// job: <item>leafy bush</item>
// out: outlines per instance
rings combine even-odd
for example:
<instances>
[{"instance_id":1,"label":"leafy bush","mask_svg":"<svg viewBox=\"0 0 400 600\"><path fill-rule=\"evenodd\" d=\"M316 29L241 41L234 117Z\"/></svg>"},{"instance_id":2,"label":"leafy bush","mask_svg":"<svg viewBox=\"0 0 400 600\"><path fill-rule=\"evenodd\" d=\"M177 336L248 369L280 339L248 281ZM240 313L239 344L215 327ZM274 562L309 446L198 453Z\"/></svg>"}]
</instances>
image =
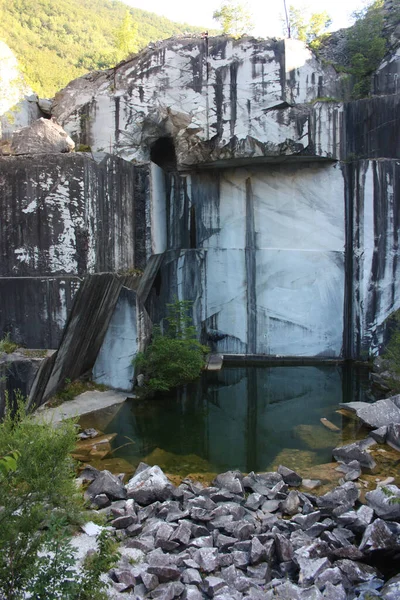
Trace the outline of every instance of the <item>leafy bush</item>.
<instances>
[{"instance_id":1,"label":"leafy bush","mask_svg":"<svg viewBox=\"0 0 400 600\"><path fill-rule=\"evenodd\" d=\"M52 519L53 511L71 523L79 519L80 504L74 480L74 471L72 462L69 456L75 445L76 436L74 423L66 422L56 429L51 426L37 422L27 415L22 397L18 397L13 412L8 404L4 420L0 425L0 454L3 465L7 461L8 468L2 470L0 482L0 594L11 600L22 597L21 592L32 578L38 562L38 553L46 539L46 530ZM13 464L6 460L11 456L15 459Z\"/></svg>"},{"instance_id":2,"label":"leafy bush","mask_svg":"<svg viewBox=\"0 0 400 600\"><path fill-rule=\"evenodd\" d=\"M10 354L15 351L18 347L18 344L12 341L8 332L0 341L0 352L4 352L8 354Z\"/></svg>"},{"instance_id":3,"label":"leafy bush","mask_svg":"<svg viewBox=\"0 0 400 600\"><path fill-rule=\"evenodd\" d=\"M28 597L38 600L103 600L105 584L100 577L101 573L109 570L119 558L115 542L105 530L98 536L98 550L88 556L80 570L76 569L76 552L70 541L71 527L82 519L83 502L75 484L75 469L70 454L76 444L76 431L73 421L64 422L56 428L48 424L37 421L27 414L22 397L17 395L16 406L12 411L8 402L5 418L0 425L0 598L12 600Z\"/></svg>"},{"instance_id":4,"label":"leafy bush","mask_svg":"<svg viewBox=\"0 0 400 600\"><path fill-rule=\"evenodd\" d=\"M356 20L353 26L347 32L347 37L346 44L350 62L350 67L349 71L354 75L356 80L353 92L354 98L359 98L367 96L370 91L370 78L372 74L378 67L385 53L386 45L386 40L383 34L383 27L384 23L383 12L383 0L375 0L370 6L361 11L354 14Z\"/></svg>"},{"instance_id":5,"label":"leafy bush","mask_svg":"<svg viewBox=\"0 0 400 600\"><path fill-rule=\"evenodd\" d=\"M144 353L138 353L134 363L137 371L143 373L145 376L148 389L154 391L165 391L196 379L200 375L205 363L204 356L208 349L196 339L196 330L188 313L191 303L186 301L176 301L172 304L167 304L168 314L166 321L166 330L163 335L160 328L154 328L152 342Z\"/></svg>"}]
</instances>

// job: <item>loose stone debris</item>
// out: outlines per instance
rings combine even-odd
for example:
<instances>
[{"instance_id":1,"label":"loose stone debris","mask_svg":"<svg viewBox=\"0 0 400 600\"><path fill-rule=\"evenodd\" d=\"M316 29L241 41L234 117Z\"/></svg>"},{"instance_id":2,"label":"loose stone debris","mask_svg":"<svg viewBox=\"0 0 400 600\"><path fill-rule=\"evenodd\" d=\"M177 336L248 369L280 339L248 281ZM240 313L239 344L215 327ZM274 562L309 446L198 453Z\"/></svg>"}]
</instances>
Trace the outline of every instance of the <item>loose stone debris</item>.
<instances>
[{"instance_id":1,"label":"loose stone debris","mask_svg":"<svg viewBox=\"0 0 400 600\"><path fill-rule=\"evenodd\" d=\"M361 472L360 465L354 459L339 466L349 479L331 491L319 497L303 490L303 480L299 474L283 466L274 472L243 475L237 471L222 473L207 487L187 479L178 486L173 486L160 468L141 463L133 477L124 486L120 477L88 467L80 474L80 481L91 483L85 493L92 506L107 516L121 543L121 561L108 574L110 586L109 596L114 598L198 600L212 598L219 600L308 600L386 599L400 598L400 576L394 576L400 547L400 504L391 500L400 497L400 489L392 485L366 493L366 505L360 504L360 485L351 480L355 472ZM133 562L131 552L137 553Z\"/></svg>"}]
</instances>

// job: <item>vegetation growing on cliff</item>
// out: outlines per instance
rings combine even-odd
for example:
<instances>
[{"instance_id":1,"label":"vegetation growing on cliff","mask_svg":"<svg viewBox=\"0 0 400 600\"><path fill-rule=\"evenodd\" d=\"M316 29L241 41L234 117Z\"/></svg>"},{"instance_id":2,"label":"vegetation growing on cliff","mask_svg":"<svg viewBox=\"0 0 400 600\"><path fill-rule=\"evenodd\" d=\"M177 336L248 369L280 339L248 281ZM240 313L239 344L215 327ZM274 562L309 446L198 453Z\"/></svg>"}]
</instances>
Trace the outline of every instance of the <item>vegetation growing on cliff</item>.
<instances>
[{"instance_id":1,"label":"vegetation growing on cliff","mask_svg":"<svg viewBox=\"0 0 400 600\"><path fill-rule=\"evenodd\" d=\"M49 97L64 86L71 80L91 70L109 68L126 56L125 52L137 51L150 42L180 34L198 32L202 29L183 24L178 24L158 15L134 8L127 10L127 6L117 0L59 0L55 3L48 0L0 0L0 39L6 42L16 55L29 85L41 96Z\"/></svg>"},{"instance_id":2,"label":"vegetation growing on cliff","mask_svg":"<svg viewBox=\"0 0 400 600\"><path fill-rule=\"evenodd\" d=\"M166 391L195 379L200 376L205 363L205 354L209 350L196 339L196 330L188 313L191 306L190 302L178 300L171 304L167 304L168 312L166 319L166 327L163 333L160 328L154 328L152 341L144 353L139 353L135 360L135 367L136 373L142 373L145 377L146 388L152 391Z\"/></svg>"},{"instance_id":3,"label":"vegetation growing on cliff","mask_svg":"<svg viewBox=\"0 0 400 600\"><path fill-rule=\"evenodd\" d=\"M347 30L346 38L346 42L350 65L349 72L355 76L355 84L353 90L353 94L354 98L359 98L367 96L370 91L370 79L372 74L378 67L385 53L387 41L383 34L384 19L383 14L383 0L375 0L370 6L355 14L356 20L353 26Z\"/></svg>"}]
</instances>

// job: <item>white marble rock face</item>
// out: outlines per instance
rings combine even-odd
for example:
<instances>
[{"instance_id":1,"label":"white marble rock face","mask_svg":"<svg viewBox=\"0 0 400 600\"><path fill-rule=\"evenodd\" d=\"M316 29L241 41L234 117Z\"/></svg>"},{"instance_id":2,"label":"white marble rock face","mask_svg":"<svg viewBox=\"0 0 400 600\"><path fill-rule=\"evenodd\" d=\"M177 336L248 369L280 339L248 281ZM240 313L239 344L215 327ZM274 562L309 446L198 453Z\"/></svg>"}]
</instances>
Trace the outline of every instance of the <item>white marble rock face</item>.
<instances>
[{"instance_id":1,"label":"white marble rock face","mask_svg":"<svg viewBox=\"0 0 400 600\"><path fill-rule=\"evenodd\" d=\"M96 383L106 385L112 388L130 391L133 386L134 369L132 361L138 351L137 330L136 295L133 291L123 288L112 316L101 348L93 368L93 379Z\"/></svg>"},{"instance_id":2,"label":"white marble rock face","mask_svg":"<svg viewBox=\"0 0 400 600\"><path fill-rule=\"evenodd\" d=\"M168 260L176 260L176 281L168 281L181 298L190 298L195 301L197 326L210 334L216 351L228 353L253 353L277 356L311 356L339 357L342 351L344 296L344 184L340 166L311 163L306 165L284 165L224 170L219 183L219 201L205 194L196 199L194 189L201 190L201 175L187 176L187 189L192 191L191 204L201 208L198 227L209 229L210 236L205 235L201 245L203 250L180 250L178 260L171 251ZM193 252L201 252L203 258L193 263ZM191 273L197 269L201 272L194 285ZM178 237L175 248L183 246ZM193 187L193 177L200 179ZM249 181L252 195L248 199Z\"/></svg>"},{"instance_id":3,"label":"white marble rock face","mask_svg":"<svg viewBox=\"0 0 400 600\"><path fill-rule=\"evenodd\" d=\"M88 75L74 81L56 95L52 113L76 142L90 145L93 150L115 153L129 161L146 162L150 157L150 147L160 137L171 136L174 140L178 166L182 169L194 164L228 160L294 155L305 152L323 157L335 157L338 150L337 116L327 118L325 107L315 110L311 103L319 97L340 97L339 77L331 66L323 66L304 44L295 40L271 40L259 41L249 38L233 40L224 36L206 41L198 38L171 39L144 50L135 57L112 70ZM330 126L331 133L321 134L320 119Z\"/></svg>"}]
</instances>

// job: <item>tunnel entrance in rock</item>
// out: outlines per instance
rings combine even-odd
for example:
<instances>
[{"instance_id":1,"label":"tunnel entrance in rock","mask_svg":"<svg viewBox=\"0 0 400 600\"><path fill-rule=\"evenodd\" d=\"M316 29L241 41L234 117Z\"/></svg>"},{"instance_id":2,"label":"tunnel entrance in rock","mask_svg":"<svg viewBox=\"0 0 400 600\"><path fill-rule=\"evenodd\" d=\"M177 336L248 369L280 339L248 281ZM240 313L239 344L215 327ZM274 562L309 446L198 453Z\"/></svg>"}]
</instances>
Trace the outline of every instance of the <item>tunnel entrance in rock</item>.
<instances>
[{"instance_id":1,"label":"tunnel entrance in rock","mask_svg":"<svg viewBox=\"0 0 400 600\"><path fill-rule=\"evenodd\" d=\"M174 142L172 138L167 136L158 138L150 147L150 157L152 162L153 162L166 171L170 171L175 170L177 165L175 147Z\"/></svg>"}]
</instances>

